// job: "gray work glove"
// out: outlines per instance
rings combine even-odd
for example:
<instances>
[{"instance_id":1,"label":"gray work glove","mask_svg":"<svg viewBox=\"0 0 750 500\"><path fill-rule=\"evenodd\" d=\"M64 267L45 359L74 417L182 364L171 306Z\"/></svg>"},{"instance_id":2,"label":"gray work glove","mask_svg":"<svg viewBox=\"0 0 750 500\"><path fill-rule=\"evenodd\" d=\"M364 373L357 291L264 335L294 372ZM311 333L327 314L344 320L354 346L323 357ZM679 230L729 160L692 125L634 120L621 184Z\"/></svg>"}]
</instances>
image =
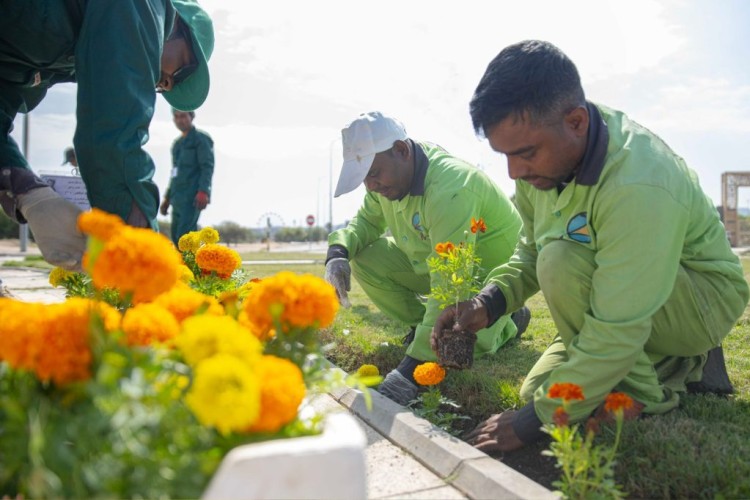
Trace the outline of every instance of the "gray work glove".
<instances>
[{"instance_id":1,"label":"gray work glove","mask_svg":"<svg viewBox=\"0 0 750 500\"><path fill-rule=\"evenodd\" d=\"M346 308L350 307L347 292L351 290L350 282L351 280L351 269L347 258L332 258L326 263L325 280L331 284L335 289L341 305Z\"/></svg>"},{"instance_id":2,"label":"gray work glove","mask_svg":"<svg viewBox=\"0 0 750 500\"><path fill-rule=\"evenodd\" d=\"M51 264L73 271L81 271L82 256L86 248L86 238L77 228L77 219L82 210L74 204L66 200L49 187L40 187L16 196L18 209L28 223L35 240L45 260Z\"/></svg>"}]
</instances>

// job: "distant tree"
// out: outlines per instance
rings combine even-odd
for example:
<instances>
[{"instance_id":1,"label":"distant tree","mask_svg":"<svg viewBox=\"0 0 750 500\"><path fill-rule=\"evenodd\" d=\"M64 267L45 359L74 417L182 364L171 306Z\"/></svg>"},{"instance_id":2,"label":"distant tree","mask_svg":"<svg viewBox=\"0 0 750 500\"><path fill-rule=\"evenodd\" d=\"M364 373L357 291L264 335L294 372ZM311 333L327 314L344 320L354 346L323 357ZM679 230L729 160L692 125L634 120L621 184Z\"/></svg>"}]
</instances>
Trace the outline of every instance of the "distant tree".
<instances>
[{"instance_id":1,"label":"distant tree","mask_svg":"<svg viewBox=\"0 0 750 500\"><path fill-rule=\"evenodd\" d=\"M298 227L283 227L276 232L274 236L274 240L278 242L296 242L307 241L308 236L306 228Z\"/></svg>"},{"instance_id":2,"label":"distant tree","mask_svg":"<svg viewBox=\"0 0 750 500\"><path fill-rule=\"evenodd\" d=\"M217 225L213 226L219 233L222 241L229 245L244 242L253 242L257 241L258 237L256 233L252 229L244 227L237 223L232 221L225 221Z\"/></svg>"},{"instance_id":3,"label":"distant tree","mask_svg":"<svg viewBox=\"0 0 750 500\"><path fill-rule=\"evenodd\" d=\"M0 239L15 239L19 237L19 224L14 221L7 216L1 209L0 211Z\"/></svg>"}]
</instances>

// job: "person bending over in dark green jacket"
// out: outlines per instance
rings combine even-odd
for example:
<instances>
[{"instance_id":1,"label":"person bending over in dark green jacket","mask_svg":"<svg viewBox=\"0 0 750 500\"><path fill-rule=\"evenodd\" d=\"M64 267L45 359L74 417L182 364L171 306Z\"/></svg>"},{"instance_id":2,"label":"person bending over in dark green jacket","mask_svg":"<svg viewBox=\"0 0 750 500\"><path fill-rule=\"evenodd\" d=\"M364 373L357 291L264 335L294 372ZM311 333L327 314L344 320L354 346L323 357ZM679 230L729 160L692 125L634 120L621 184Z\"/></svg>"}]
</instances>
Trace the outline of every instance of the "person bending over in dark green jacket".
<instances>
[{"instance_id":1,"label":"person bending over in dark green jacket","mask_svg":"<svg viewBox=\"0 0 750 500\"><path fill-rule=\"evenodd\" d=\"M173 116L175 124L182 134L172 145L172 171L169 185L160 208L160 213L166 216L170 205L172 206L171 237L176 246L181 236L189 232L197 230L197 223L201 211L205 209L210 201L211 185L214 168L214 158L213 141L209 135L196 129L192 124L195 116L194 112L184 112L174 109Z\"/></svg>"},{"instance_id":2,"label":"person bending over in dark green jacket","mask_svg":"<svg viewBox=\"0 0 750 500\"><path fill-rule=\"evenodd\" d=\"M516 202L524 222L523 237L511 260L490 272L487 286L473 299L442 311L431 337L437 341L441 326L457 325L472 331L489 326L541 289L559 333L525 378L520 392L527 406L490 417L468 436L474 446L487 451L511 451L542 437L541 424L550 422L561 400L550 398L547 392L554 383L573 383L581 387L585 399L569 401L569 421L582 421L599 407L611 391L624 392L635 400L635 413L660 414L677 407L681 392L731 393L733 389L726 373L720 344L746 308L750 294L738 257L732 252L715 206L700 187L696 174L658 137L620 112L586 100L576 67L568 57L550 43L531 40L508 46L490 63L471 100L470 111L475 130L485 136L493 150L507 156L509 177L516 180Z\"/></svg>"},{"instance_id":3,"label":"person bending over in dark green jacket","mask_svg":"<svg viewBox=\"0 0 750 500\"><path fill-rule=\"evenodd\" d=\"M161 93L174 108L187 111L196 109L205 101L209 87L208 59L213 51L214 37L211 20L196 2L191 0L96 0L3 0L0 18L0 201L6 213L19 222L27 222L45 259L52 264L75 270L80 268L85 239L75 228L79 209L59 196L33 172L10 134L16 113L27 113L36 107L51 86L63 82L77 82L76 129L74 147L91 206L118 215L130 225L155 228L159 202L158 189L153 181L154 167L152 159L143 149L154 110L156 93Z\"/></svg>"}]
</instances>

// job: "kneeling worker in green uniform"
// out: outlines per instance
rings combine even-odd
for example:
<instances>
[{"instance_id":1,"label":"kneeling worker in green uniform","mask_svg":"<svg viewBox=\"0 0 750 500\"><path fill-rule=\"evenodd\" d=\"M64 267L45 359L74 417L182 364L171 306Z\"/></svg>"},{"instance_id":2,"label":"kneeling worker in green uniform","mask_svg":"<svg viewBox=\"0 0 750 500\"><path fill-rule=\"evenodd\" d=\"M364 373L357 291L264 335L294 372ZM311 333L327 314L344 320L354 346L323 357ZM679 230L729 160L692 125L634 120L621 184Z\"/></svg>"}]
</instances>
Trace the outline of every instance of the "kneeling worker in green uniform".
<instances>
[{"instance_id":1,"label":"kneeling worker in green uniform","mask_svg":"<svg viewBox=\"0 0 750 500\"><path fill-rule=\"evenodd\" d=\"M732 393L720 345L746 308L750 292L737 256L732 252L716 208L700 187L696 174L658 137L620 112L586 100L577 69L571 60L551 43L531 40L508 46L490 63L473 96L470 107L474 129L486 137L492 149L507 156L509 177L516 180L516 202L524 221L524 234L512 260L490 272L485 289L470 300L445 309L438 319L432 336L437 341L441 327L457 325L471 331L486 328L541 289L559 334L529 372L520 390L528 404L519 410L493 415L468 436L475 446L486 451L510 451L543 437L542 423L551 423L561 400L548 397L550 387L557 382L580 385L585 399L569 401L567 409L571 422L586 420L612 391L624 392L636 401L635 410L648 414L661 414L678 406L680 392Z\"/></svg>"},{"instance_id":2,"label":"kneeling worker in green uniform","mask_svg":"<svg viewBox=\"0 0 750 500\"><path fill-rule=\"evenodd\" d=\"M413 375L415 367L425 361L436 360L430 345L430 333L439 312L438 302L433 298L423 301L420 297L430 293L431 279L426 260L436 255L435 245L442 242L461 243L473 217L485 220L486 233L468 234L481 260L481 278L491 269L507 261L512 254L520 234L521 220L512 202L481 170L451 155L437 145L410 139L400 121L379 112L370 112L359 116L342 131L344 161L334 196L350 192L363 182L367 190L363 205L347 226L330 234L325 277L336 289L342 303L347 306L352 274L375 305L388 316L413 327L405 340L408 345L405 358L396 369L390 372L377 390L402 405L416 397L417 387ZM506 314L489 328L478 332L475 355L494 352L527 327L530 312L520 304L514 321Z\"/></svg>"}]
</instances>

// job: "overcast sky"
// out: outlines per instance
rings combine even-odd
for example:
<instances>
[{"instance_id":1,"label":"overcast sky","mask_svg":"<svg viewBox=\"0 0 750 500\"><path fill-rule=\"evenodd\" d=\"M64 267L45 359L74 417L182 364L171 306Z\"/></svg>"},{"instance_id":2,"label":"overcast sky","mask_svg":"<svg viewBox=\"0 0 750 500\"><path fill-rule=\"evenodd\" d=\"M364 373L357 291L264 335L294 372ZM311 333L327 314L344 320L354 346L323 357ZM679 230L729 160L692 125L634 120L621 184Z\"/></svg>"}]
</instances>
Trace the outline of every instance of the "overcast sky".
<instances>
[{"instance_id":1,"label":"overcast sky","mask_svg":"<svg viewBox=\"0 0 750 500\"><path fill-rule=\"evenodd\" d=\"M361 203L364 187L335 199L329 211L330 186L335 187L341 163L340 129L362 112L380 110L400 118L412 138L431 141L482 168L511 196L515 185L508 179L505 158L492 152L485 140L475 137L468 112L468 102L489 61L506 45L532 38L548 40L562 49L577 64L588 99L622 110L660 136L698 173L702 185L717 205L721 203L721 172L750 170L750 0L579 1L383 0L369 2L348 0L249 2L245 0L204 0L200 2L213 18L217 40L210 64L212 87L206 103L198 110L194 124L211 135L215 141L216 163L211 202L199 221L202 226L230 220L251 227L265 225L269 215L273 224L302 225L308 214L327 224L331 211L336 225L352 217ZM59 168L65 147L72 144L75 122L75 85L54 86L43 103L30 114L30 162L38 173ZM170 147L177 134L167 103L159 96L147 148L156 163L155 182L165 191L170 168ZM741 207L750 206L750 189L740 190L738 201ZM23 126L19 115L14 135L19 142Z\"/></svg>"}]
</instances>

